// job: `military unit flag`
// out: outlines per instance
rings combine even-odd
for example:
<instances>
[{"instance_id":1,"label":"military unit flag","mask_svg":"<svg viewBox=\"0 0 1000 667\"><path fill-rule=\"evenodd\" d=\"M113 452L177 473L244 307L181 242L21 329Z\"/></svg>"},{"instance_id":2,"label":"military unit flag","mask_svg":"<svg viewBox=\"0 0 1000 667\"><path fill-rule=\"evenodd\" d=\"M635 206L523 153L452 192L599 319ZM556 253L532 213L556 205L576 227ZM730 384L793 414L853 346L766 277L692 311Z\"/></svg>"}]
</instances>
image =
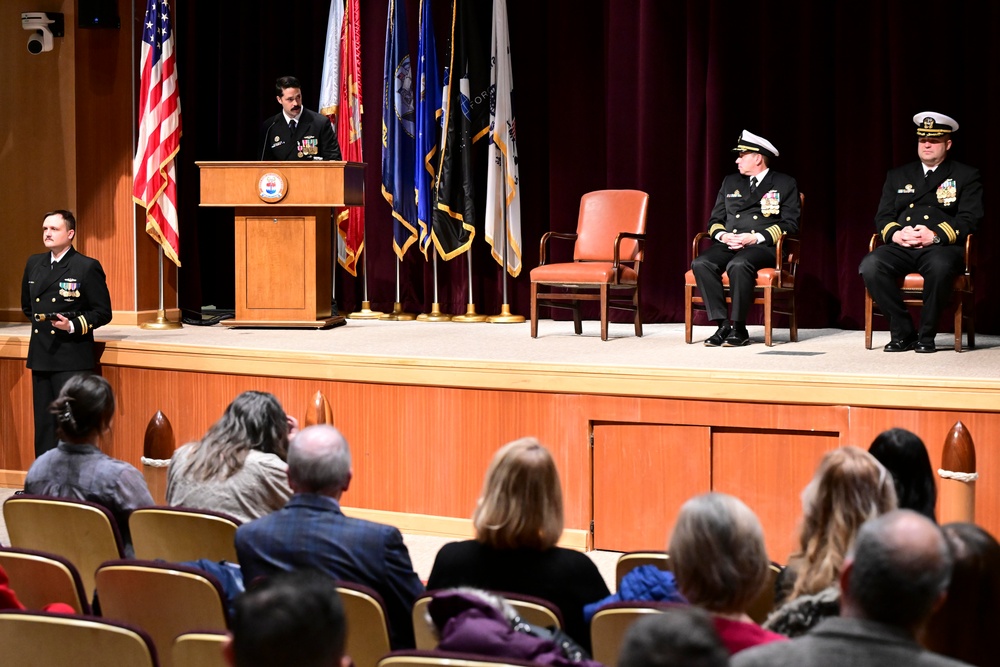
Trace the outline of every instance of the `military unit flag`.
<instances>
[{"instance_id":1,"label":"military unit flag","mask_svg":"<svg viewBox=\"0 0 1000 667\"><path fill-rule=\"evenodd\" d=\"M362 145L362 104L359 0L348 0L342 23L340 67L340 98L337 125L338 139L344 161L363 162ZM353 275L357 275L357 262L364 248L365 238L364 207L348 207L337 211L338 263Z\"/></svg>"},{"instance_id":2,"label":"military unit flag","mask_svg":"<svg viewBox=\"0 0 1000 667\"><path fill-rule=\"evenodd\" d=\"M415 101L413 83L413 72L408 48L405 6L403 1L389 0L386 34L383 89L382 137L382 194L392 207L393 224L393 248L400 261L409 247L417 238L416 222L417 218L414 174L415 158Z\"/></svg>"},{"instance_id":3,"label":"military unit flag","mask_svg":"<svg viewBox=\"0 0 1000 667\"><path fill-rule=\"evenodd\" d=\"M433 213L433 235L435 246L443 259L450 259L469 249L474 238L476 215L474 199L475 191L473 180L473 143L488 134L490 73L489 52L484 48L491 17L485 12L484 4L475 0L454 0L452 30L449 42L449 62L444 74L442 146L440 166L438 172L437 205Z\"/></svg>"},{"instance_id":4,"label":"military unit flag","mask_svg":"<svg viewBox=\"0 0 1000 667\"><path fill-rule=\"evenodd\" d=\"M327 116L335 124L340 98L341 34L344 15L344 0L331 0L327 27L319 102L319 113Z\"/></svg>"},{"instance_id":5,"label":"military unit flag","mask_svg":"<svg viewBox=\"0 0 1000 667\"><path fill-rule=\"evenodd\" d=\"M506 7L506 0L494 0L494 15L492 35L491 85L490 92L490 139L487 175L486 210L484 236L492 248L492 255L515 278L521 271L521 236L519 187L512 76ZM506 226L506 242L502 241Z\"/></svg>"},{"instance_id":6,"label":"military unit flag","mask_svg":"<svg viewBox=\"0 0 1000 667\"><path fill-rule=\"evenodd\" d=\"M432 239L431 221L435 202L434 189L438 163L437 159L441 112L442 94L431 11L430 0L420 0L421 13L419 27L417 70L416 127L415 176L416 180L417 218L419 233L418 246L425 258Z\"/></svg>"}]
</instances>

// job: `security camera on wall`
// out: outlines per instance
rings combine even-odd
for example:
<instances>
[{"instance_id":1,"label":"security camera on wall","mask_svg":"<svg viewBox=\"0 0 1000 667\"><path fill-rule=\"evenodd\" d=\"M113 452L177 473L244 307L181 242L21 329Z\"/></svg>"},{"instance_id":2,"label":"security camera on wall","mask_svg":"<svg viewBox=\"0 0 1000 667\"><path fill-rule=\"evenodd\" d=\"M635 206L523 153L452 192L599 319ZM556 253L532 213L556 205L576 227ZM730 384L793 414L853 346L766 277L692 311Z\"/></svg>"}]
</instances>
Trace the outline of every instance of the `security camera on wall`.
<instances>
[{"instance_id":1,"label":"security camera on wall","mask_svg":"<svg viewBox=\"0 0 1000 667\"><path fill-rule=\"evenodd\" d=\"M31 12L21 13L22 28L32 32L28 39L27 48L30 54L35 55L53 50L53 37L64 37L64 17L62 13Z\"/></svg>"}]
</instances>

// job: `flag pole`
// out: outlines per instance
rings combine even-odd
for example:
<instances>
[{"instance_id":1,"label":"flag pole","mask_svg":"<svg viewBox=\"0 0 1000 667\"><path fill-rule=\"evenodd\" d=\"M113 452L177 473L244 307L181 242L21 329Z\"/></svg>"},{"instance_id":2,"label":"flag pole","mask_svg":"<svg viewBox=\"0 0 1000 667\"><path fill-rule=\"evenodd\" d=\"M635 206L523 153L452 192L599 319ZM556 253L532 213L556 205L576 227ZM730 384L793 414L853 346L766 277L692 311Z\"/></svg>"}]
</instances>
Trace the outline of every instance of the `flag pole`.
<instances>
[{"instance_id":1,"label":"flag pole","mask_svg":"<svg viewBox=\"0 0 1000 667\"><path fill-rule=\"evenodd\" d=\"M395 300L392 312L383 314L378 319L388 321L411 321L417 318L415 314L404 311L401 305L400 269L402 262L402 258L397 258L396 269L396 287Z\"/></svg>"},{"instance_id":2,"label":"flag pole","mask_svg":"<svg viewBox=\"0 0 1000 667\"><path fill-rule=\"evenodd\" d=\"M158 245L158 287L159 295L157 317L154 321L143 322L139 325L141 329L162 330L169 330L180 329L183 325L179 322L170 321L166 318L164 302L164 272L163 267L164 255L162 247Z\"/></svg>"},{"instance_id":3,"label":"flag pole","mask_svg":"<svg viewBox=\"0 0 1000 667\"><path fill-rule=\"evenodd\" d=\"M452 316L441 312L438 296L438 257L435 246L431 244L433 275L433 299L432 308L430 313L423 313L417 316L417 321L426 322L437 322L452 321Z\"/></svg>"},{"instance_id":4,"label":"flag pole","mask_svg":"<svg viewBox=\"0 0 1000 667\"><path fill-rule=\"evenodd\" d=\"M363 300L361 310L350 314L348 319L367 320L377 319L382 315L382 311L375 311L371 310L368 298L367 267L367 245L361 250L362 260L361 266L362 270Z\"/></svg>"},{"instance_id":5,"label":"flag pole","mask_svg":"<svg viewBox=\"0 0 1000 667\"><path fill-rule=\"evenodd\" d=\"M488 317L486 321L493 323L521 323L525 322L524 316L512 314L508 300L507 283L508 274L507 263L508 221L506 155L500 150L501 162L503 205L503 236L501 270L503 279L502 284L502 290L503 302L500 314Z\"/></svg>"},{"instance_id":6,"label":"flag pole","mask_svg":"<svg viewBox=\"0 0 1000 667\"><path fill-rule=\"evenodd\" d=\"M335 208L331 210L331 226L334 231L331 247L332 258L331 295L331 316L339 316L339 311L336 299L336 288L337 284L336 275L339 262L338 249L338 245L340 241L337 222L337 211Z\"/></svg>"},{"instance_id":7,"label":"flag pole","mask_svg":"<svg viewBox=\"0 0 1000 667\"><path fill-rule=\"evenodd\" d=\"M476 322L483 322L487 320L487 316L482 314L477 314L473 296L473 287L472 282L473 278L471 262L471 245L465 254L467 263L468 277L468 295L467 312L463 315L457 315L452 317L452 321L457 322L469 323Z\"/></svg>"}]
</instances>

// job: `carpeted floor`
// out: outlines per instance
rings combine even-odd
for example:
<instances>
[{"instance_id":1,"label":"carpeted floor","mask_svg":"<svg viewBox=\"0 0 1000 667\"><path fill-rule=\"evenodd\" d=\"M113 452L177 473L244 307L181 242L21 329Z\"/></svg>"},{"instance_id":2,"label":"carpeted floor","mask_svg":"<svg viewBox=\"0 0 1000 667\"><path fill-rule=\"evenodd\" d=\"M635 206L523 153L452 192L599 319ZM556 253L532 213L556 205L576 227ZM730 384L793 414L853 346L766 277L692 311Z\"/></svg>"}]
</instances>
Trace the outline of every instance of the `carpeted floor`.
<instances>
[{"instance_id":1,"label":"carpeted floor","mask_svg":"<svg viewBox=\"0 0 1000 667\"><path fill-rule=\"evenodd\" d=\"M227 347L252 350L276 350L293 353L372 356L376 357L475 360L528 364L586 364L636 368L718 370L769 370L792 373L831 373L889 377L973 378L991 380L1000 377L1000 337L977 335L977 349L958 354L952 350L954 335L948 332L937 335L938 354L886 354L880 349L889 339L888 332L875 332L873 350L865 350L863 332L834 329L800 330L798 343L788 343L788 329L775 329L775 346L763 346L763 327L750 327L752 344L742 348L705 348L701 343L715 328L695 327L694 344L684 344L684 324L645 324L643 338L635 338L631 324L611 324L608 342L600 341L598 321L584 321L582 336L573 335L571 322L541 320L538 338L532 340L528 323L519 324L391 322L349 320L346 325L328 330L240 329L186 326L176 331L153 331L131 326L106 326L97 331L97 340L157 345ZM28 324L0 324L0 338L29 336Z\"/></svg>"}]
</instances>

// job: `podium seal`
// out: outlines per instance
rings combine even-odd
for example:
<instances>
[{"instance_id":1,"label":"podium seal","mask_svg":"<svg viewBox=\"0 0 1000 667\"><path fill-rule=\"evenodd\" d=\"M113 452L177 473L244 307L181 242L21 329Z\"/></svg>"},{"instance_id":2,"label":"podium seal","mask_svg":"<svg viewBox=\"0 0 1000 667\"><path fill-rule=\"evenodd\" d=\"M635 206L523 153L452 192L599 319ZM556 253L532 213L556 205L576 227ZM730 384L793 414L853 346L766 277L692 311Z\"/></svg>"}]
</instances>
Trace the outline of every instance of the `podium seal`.
<instances>
[{"instance_id":1,"label":"podium seal","mask_svg":"<svg viewBox=\"0 0 1000 667\"><path fill-rule=\"evenodd\" d=\"M262 174L258 182L258 195L261 200L270 203L275 203L283 199L286 193L286 182L283 176L278 172L269 172Z\"/></svg>"}]
</instances>

